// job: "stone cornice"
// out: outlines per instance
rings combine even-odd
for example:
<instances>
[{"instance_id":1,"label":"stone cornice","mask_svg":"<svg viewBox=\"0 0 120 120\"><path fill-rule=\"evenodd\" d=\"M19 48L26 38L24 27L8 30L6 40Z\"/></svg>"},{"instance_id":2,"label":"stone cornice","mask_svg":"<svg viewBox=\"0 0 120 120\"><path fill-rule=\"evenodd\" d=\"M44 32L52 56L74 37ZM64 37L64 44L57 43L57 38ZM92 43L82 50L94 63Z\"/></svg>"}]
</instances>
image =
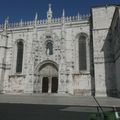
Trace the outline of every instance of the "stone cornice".
<instances>
[{"instance_id":1,"label":"stone cornice","mask_svg":"<svg viewBox=\"0 0 120 120\"><path fill-rule=\"evenodd\" d=\"M14 23L9 23L7 27L7 31L14 30L21 30L30 29L34 29L35 25L34 27L35 21L26 21L28 22L24 22L20 23L22 22ZM89 22L89 17L91 16L87 15L82 15L84 16L80 16L66 17L65 20L65 24L64 22L65 26L73 25L82 24L90 23ZM61 27L63 23L62 22L62 18L54 18L50 24L51 27L55 27L59 26ZM48 24L47 20L38 20L36 24L36 28L38 29L41 28L45 28L49 25ZM4 27L4 24L0 24L0 32L2 32Z\"/></svg>"}]
</instances>

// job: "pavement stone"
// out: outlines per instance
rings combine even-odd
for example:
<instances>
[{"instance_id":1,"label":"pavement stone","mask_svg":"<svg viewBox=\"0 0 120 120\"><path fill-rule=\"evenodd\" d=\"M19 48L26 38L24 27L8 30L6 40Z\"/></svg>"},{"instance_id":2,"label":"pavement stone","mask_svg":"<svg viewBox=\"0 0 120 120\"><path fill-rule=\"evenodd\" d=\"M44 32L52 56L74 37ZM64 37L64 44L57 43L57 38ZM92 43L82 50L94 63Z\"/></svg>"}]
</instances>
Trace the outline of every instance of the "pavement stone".
<instances>
[{"instance_id":1,"label":"pavement stone","mask_svg":"<svg viewBox=\"0 0 120 120\"><path fill-rule=\"evenodd\" d=\"M91 96L79 96L65 95L45 94L41 94L25 95L14 95L4 94L0 94L0 103L9 103L26 104L33 104L50 105L62 105L79 106L96 106L94 107L98 106L93 97ZM96 97L97 100L101 106L108 107L120 107L120 98L106 97Z\"/></svg>"}]
</instances>

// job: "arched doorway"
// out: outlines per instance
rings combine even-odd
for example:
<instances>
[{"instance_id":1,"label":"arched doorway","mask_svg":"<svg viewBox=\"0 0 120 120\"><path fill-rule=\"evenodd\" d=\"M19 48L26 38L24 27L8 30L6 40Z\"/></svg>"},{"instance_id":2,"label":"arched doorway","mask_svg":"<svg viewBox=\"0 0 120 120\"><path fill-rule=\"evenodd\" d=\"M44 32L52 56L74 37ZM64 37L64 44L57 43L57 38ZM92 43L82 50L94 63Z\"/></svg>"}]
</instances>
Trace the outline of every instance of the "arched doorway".
<instances>
[{"instance_id":1,"label":"arched doorway","mask_svg":"<svg viewBox=\"0 0 120 120\"><path fill-rule=\"evenodd\" d=\"M38 72L39 70L39 80L41 80L41 89L41 93L57 93L58 91L58 68L55 64L51 62L46 62L48 63L45 63L40 66ZM40 90L36 90L39 91L40 91Z\"/></svg>"}]
</instances>

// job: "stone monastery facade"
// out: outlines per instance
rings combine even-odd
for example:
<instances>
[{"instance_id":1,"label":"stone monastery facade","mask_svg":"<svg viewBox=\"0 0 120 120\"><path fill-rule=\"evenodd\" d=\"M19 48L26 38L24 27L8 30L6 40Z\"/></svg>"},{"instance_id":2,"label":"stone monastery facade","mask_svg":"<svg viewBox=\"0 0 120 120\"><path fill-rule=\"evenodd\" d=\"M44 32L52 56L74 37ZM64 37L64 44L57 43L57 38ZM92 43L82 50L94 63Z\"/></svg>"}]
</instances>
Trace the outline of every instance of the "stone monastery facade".
<instances>
[{"instance_id":1,"label":"stone monastery facade","mask_svg":"<svg viewBox=\"0 0 120 120\"><path fill-rule=\"evenodd\" d=\"M9 23L8 19L5 20L5 23L0 25L0 93L7 94L41 94L46 93L53 94L66 94L86 96L96 95L97 96L120 96L120 9L119 5L101 6L91 8L91 12L90 15L79 15L71 17L66 17L64 9L61 18L53 18L53 12L50 4L49 7L46 20L39 20L36 13L35 19L32 21L23 22L22 20L18 23Z\"/></svg>"}]
</instances>

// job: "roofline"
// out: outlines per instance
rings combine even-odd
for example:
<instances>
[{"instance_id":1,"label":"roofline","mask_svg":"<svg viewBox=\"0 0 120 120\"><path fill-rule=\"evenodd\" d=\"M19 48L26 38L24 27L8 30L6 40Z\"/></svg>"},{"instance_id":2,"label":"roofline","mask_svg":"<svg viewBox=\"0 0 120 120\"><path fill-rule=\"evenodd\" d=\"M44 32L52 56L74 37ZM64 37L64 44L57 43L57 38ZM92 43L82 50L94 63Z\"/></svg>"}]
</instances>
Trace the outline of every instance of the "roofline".
<instances>
[{"instance_id":1,"label":"roofline","mask_svg":"<svg viewBox=\"0 0 120 120\"><path fill-rule=\"evenodd\" d=\"M118 7L116 7L113 17L110 28L111 30L111 26L112 26L115 19L116 13L120 7L120 6Z\"/></svg>"},{"instance_id":2,"label":"roofline","mask_svg":"<svg viewBox=\"0 0 120 120\"><path fill-rule=\"evenodd\" d=\"M109 7L113 6L116 7L120 7L120 4L105 4L107 5L103 4L105 5L99 5L91 6L91 10L93 8L98 8L105 7Z\"/></svg>"}]
</instances>

